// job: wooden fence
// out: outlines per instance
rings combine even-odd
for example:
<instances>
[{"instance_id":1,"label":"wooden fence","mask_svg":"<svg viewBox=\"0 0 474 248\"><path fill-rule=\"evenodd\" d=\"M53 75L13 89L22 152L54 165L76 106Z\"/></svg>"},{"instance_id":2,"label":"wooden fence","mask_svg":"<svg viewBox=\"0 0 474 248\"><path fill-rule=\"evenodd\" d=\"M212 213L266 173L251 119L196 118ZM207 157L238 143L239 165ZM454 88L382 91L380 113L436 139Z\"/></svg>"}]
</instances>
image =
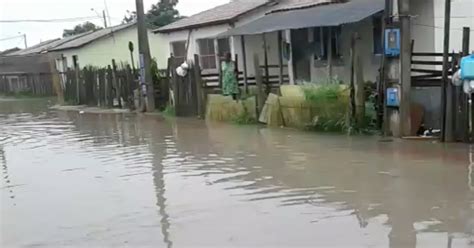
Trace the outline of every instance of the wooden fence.
<instances>
[{"instance_id":1,"label":"wooden fence","mask_svg":"<svg viewBox=\"0 0 474 248\"><path fill-rule=\"evenodd\" d=\"M169 87L173 93L174 105L177 116L197 116L204 117L205 113L205 106L207 98L207 94L214 93L220 93L222 88L221 81L221 73L219 69L217 73L206 73L201 69L199 61L199 55L194 55L194 61L185 77L176 76L176 69L182 61L178 61L171 57L168 62L168 72L170 76ZM271 75L269 68L279 69L279 66L274 66L270 65L267 67L260 65L258 56L254 56L255 74L251 76L246 75L246 72L241 71L237 67L237 76L239 85L242 89L242 94L245 95L249 93L249 86L255 86L256 90L257 104L260 111L266 99L266 95L274 89L278 89L280 85L289 83L289 76L281 74L279 75ZM238 59L236 55L235 65L238 65Z\"/></svg>"},{"instance_id":2,"label":"wooden fence","mask_svg":"<svg viewBox=\"0 0 474 248\"><path fill-rule=\"evenodd\" d=\"M412 87L441 87L442 85L443 61L442 63L443 53L414 52L413 52L412 55L412 70L411 68L412 76ZM453 53L448 55L451 62L452 67L455 67L455 63L461 58L461 54ZM447 75L452 76L453 72L453 68L450 68Z\"/></svg>"},{"instance_id":3,"label":"wooden fence","mask_svg":"<svg viewBox=\"0 0 474 248\"><path fill-rule=\"evenodd\" d=\"M52 81L52 75L49 73L12 73L8 74L4 74L0 75L0 93L8 95L13 94L30 94L36 96L53 96L54 94L53 86Z\"/></svg>"},{"instance_id":4,"label":"wooden fence","mask_svg":"<svg viewBox=\"0 0 474 248\"><path fill-rule=\"evenodd\" d=\"M65 101L70 104L96 106L112 108L111 107L134 107L134 90L138 88L138 83L134 74L129 65L119 69L115 67L108 66L107 68L102 68L86 67L81 70L68 70L65 74L65 81L63 87Z\"/></svg>"}]
</instances>

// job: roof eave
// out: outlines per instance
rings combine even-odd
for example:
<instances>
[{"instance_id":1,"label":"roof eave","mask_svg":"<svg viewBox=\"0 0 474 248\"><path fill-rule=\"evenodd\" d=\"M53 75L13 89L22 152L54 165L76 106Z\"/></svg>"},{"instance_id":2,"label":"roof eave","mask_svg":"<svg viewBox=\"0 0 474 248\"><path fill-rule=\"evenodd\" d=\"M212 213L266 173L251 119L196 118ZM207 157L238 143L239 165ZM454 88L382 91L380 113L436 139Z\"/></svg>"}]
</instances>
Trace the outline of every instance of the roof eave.
<instances>
[{"instance_id":1,"label":"roof eave","mask_svg":"<svg viewBox=\"0 0 474 248\"><path fill-rule=\"evenodd\" d=\"M274 4L276 2L272 1L268 1L259 5L252 9L243 12L238 14L238 15L232 17L224 20L214 21L212 22L202 23L176 28L165 29L159 28L151 31L154 33L168 33L180 31L185 30L195 29L204 27L216 25L227 24L231 25L234 23L241 17L256 10L268 5Z\"/></svg>"},{"instance_id":2,"label":"roof eave","mask_svg":"<svg viewBox=\"0 0 474 248\"><path fill-rule=\"evenodd\" d=\"M153 33L170 33L179 31L188 30L206 27L211 26L226 24L232 24L234 19L225 19L227 20L211 21L213 22L202 23L186 26L176 28L164 29L160 29L152 30Z\"/></svg>"},{"instance_id":3,"label":"roof eave","mask_svg":"<svg viewBox=\"0 0 474 248\"><path fill-rule=\"evenodd\" d=\"M116 32L120 32L123 30L125 30L131 27L133 27L136 25L129 25L129 26L116 30L112 30L112 32L108 33L94 39L84 43L80 45L63 48L59 48L59 49L56 48L48 50L48 52L56 52L68 50L77 49L81 48L98 40L109 37L112 34ZM68 41L68 42L72 42L73 41ZM81 36L82 37L77 37L79 38L83 37ZM66 43L63 44L67 44L67 42Z\"/></svg>"}]
</instances>

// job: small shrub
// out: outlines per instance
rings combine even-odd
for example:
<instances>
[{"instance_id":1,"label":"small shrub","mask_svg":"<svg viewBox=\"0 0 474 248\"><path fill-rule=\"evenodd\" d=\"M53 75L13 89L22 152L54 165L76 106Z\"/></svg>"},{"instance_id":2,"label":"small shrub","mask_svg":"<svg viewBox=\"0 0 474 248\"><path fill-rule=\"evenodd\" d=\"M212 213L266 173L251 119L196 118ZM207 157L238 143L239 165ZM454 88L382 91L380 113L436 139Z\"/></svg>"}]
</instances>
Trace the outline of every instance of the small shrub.
<instances>
[{"instance_id":1,"label":"small shrub","mask_svg":"<svg viewBox=\"0 0 474 248\"><path fill-rule=\"evenodd\" d=\"M169 116L174 116L176 115L175 110L175 108L173 106L169 105L167 105L165 109L164 109L162 113L164 114L162 115Z\"/></svg>"},{"instance_id":2,"label":"small shrub","mask_svg":"<svg viewBox=\"0 0 474 248\"><path fill-rule=\"evenodd\" d=\"M312 122L309 128L316 131L333 132L345 132L348 128L348 120L347 116L348 112L348 93L340 84L332 83L323 83L321 84L307 84L302 87L305 99L310 105L313 118Z\"/></svg>"},{"instance_id":3,"label":"small shrub","mask_svg":"<svg viewBox=\"0 0 474 248\"><path fill-rule=\"evenodd\" d=\"M245 106L244 104L243 107L244 111L243 111L236 116L233 120L234 123L240 125L247 125L256 124L257 122L257 121L254 116L251 115Z\"/></svg>"}]
</instances>

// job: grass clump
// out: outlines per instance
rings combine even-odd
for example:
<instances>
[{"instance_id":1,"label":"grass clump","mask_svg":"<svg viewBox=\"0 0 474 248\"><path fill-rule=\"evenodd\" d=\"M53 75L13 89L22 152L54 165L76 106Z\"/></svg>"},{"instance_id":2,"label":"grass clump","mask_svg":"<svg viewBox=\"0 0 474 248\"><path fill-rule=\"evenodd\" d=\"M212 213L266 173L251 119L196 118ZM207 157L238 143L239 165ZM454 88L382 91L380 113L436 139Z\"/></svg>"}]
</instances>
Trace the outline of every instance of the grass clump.
<instances>
[{"instance_id":1,"label":"grass clump","mask_svg":"<svg viewBox=\"0 0 474 248\"><path fill-rule=\"evenodd\" d=\"M349 128L347 115L348 117L349 95L348 90L338 84L322 84L318 85L308 84L302 87L305 99L308 103L311 110L312 122L308 128L315 131L334 132L346 132Z\"/></svg>"},{"instance_id":2,"label":"grass clump","mask_svg":"<svg viewBox=\"0 0 474 248\"><path fill-rule=\"evenodd\" d=\"M170 105L167 105L165 109L164 109L162 113L164 114L162 115L169 116L176 116L175 107Z\"/></svg>"},{"instance_id":3,"label":"grass clump","mask_svg":"<svg viewBox=\"0 0 474 248\"><path fill-rule=\"evenodd\" d=\"M240 113L233 119L233 123L240 125L248 125L257 124L257 121L248 111L244 111Z\"/></svg>"},{"instance_id":4,"label":"grass clump","mask_svg":"<svg viewBox=\"0 0 474 248\"><path fill-rule=\"evenodd\" d=\"M14 92L3 93L0 95L6 97L19 98L46 98L46 96L41 96L35 95L32 91L28 90L22 90L24 91Z\"/></svg>"}]
</instances>

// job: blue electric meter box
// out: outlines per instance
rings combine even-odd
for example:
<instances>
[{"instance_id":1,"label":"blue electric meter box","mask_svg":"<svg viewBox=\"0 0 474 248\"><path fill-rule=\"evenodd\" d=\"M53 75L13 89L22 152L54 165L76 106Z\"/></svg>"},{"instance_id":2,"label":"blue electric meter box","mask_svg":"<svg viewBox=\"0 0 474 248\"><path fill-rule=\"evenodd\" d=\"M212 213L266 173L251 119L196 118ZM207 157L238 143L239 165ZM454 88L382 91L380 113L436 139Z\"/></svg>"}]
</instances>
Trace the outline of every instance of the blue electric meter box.
<instances>
[{"instance_id":1,"label":"blue electric meter box","mask_svg":"<svg viewBox=\"0 0 474 248\"><path fill-rule=\"evenodd\" d=\"M385 39L384 43L385 47L385 55L389 57L396 57L400 55L400 29L386 29L385 32Z\"/></svg>"},{"instance_id":2,"label":"blue electric meter box","mask_svg":"<svg viewBox=\"0 0 474 248\"><path fill-rule=\"evenodd\" d=\"M400 105L399 89L397 88L387 88L387 98L386 96L387 102L387 107L399 107Z\"/></svg>"},{"instance_id":3,"label":"blue electric meter box","mask_svg":"<svg viewBox=\"0 0 474 248\"><path fill-rule=\"evenodd\" d=\"M461 79L464 80L474 80L474 54L472 54L461 59Z\"/></svg>"}]
</instances>

